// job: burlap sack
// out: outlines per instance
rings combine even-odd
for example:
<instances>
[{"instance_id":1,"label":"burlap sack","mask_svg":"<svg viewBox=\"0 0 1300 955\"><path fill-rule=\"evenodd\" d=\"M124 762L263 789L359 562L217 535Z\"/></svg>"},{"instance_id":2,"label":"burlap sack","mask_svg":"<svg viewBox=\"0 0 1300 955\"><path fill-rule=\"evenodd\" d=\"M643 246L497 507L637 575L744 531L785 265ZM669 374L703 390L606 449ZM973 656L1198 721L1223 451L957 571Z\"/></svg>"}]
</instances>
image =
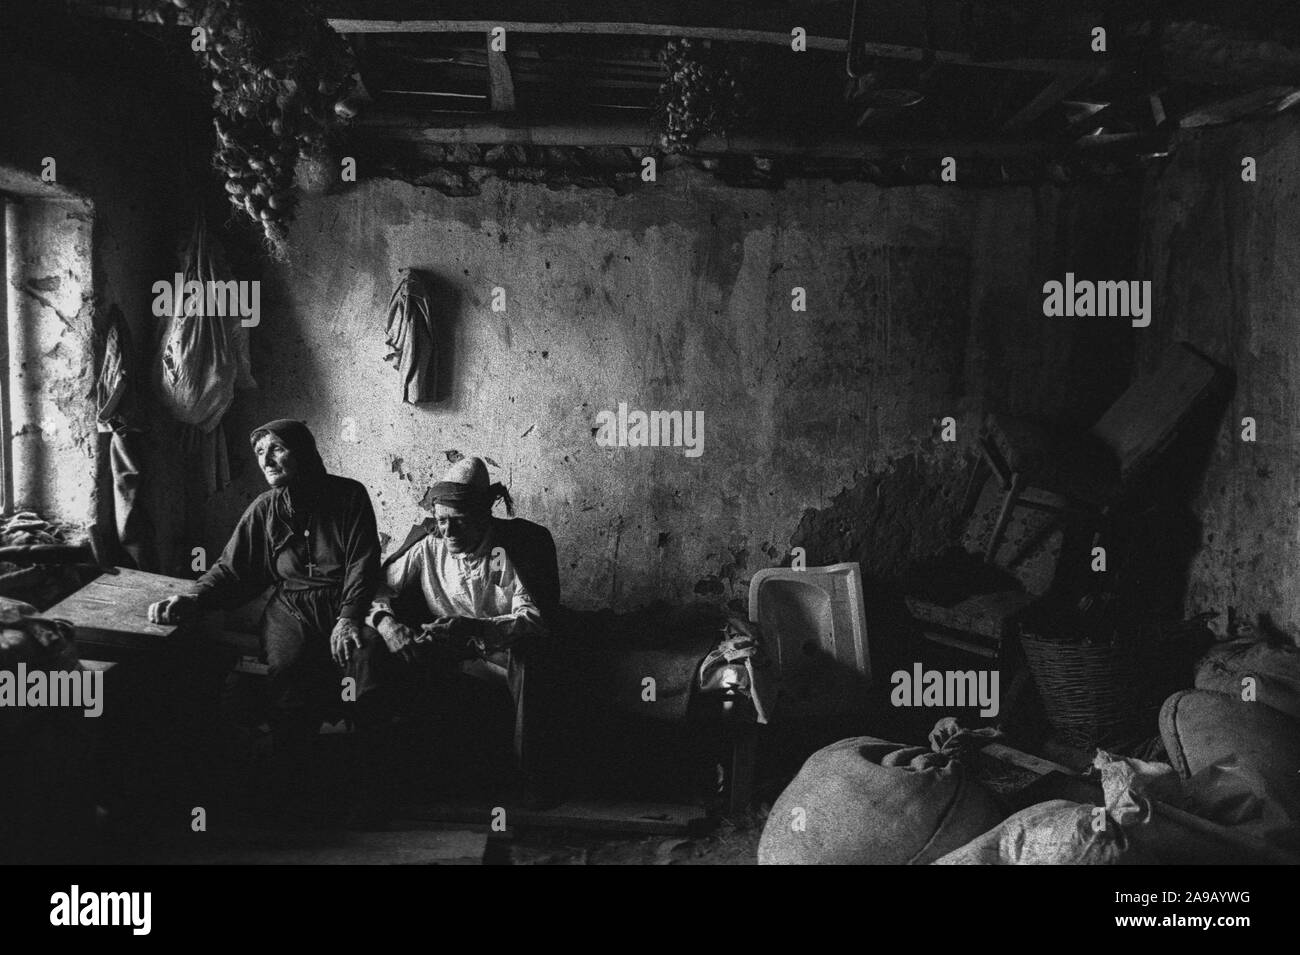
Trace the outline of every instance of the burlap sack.
<instances>
[{"instance_id":1,"label":"burlap sack","mask_svg":"<svg viewBox=\"0 0 1300 955\"><path fill-rule=\"evenodd\" d=\"M1200 689L1181 691L1170 696L1163 705L1159 721L1161 733L1173 766L1185 779L1212 765L1232 761L1257 773L1264 783L1267 798L1279 805L1291 819L1300 820L1300 722L1261 702L1244 702L1238 697Z\"/></svg>"},{"instance_id":2,"label":"burlap sack","mask_svg":"<svg viewBox=\"0 0 1300 955\"><path fill-rule=\"evenodd\" d=\"M1300 720L1300 649L1293 646L1273 644L1256 640L1236 640L1215 645L1198 665L1194 685L1199 689L1215 691L1239 698L1253 695L1255 700Z\"/></svg>"},{"instance_id":3,"label":"burlap sack","mask_svg":"<svg viewBox=\"0 0 1300 955\"><path fill-rule=\"evenodd\" d=\"M1003 815L992 792L970 778L960 761L922 747L909 747L872 737L857 737L839 741L814 753L779 798L766 823L758 849L759 864L927 864L1000 823Z\"/></svg>"}]
</instances>

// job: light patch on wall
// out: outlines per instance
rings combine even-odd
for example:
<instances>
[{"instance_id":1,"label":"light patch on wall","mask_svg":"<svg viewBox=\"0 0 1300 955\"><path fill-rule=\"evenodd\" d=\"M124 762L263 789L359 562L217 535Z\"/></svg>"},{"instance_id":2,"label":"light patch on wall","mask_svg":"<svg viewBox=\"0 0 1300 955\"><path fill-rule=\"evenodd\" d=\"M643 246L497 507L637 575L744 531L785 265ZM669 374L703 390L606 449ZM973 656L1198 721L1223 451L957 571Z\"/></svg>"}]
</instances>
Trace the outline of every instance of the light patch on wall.
<instances>
[{"instance_id":1,"label":"light patch on wall","mask_svg":"<svg viewBox=\"0 0 1300 955\"><path fill-rule=\"evenodd\" d=\"M94 517L96 436L91 401L94 359L91 335L91 220L86 203L66 200L30 200L10 205L6 220L9 302L7 321L9 334L15 506L61 520L90 523Z\"/></svg>"}]
</instances>

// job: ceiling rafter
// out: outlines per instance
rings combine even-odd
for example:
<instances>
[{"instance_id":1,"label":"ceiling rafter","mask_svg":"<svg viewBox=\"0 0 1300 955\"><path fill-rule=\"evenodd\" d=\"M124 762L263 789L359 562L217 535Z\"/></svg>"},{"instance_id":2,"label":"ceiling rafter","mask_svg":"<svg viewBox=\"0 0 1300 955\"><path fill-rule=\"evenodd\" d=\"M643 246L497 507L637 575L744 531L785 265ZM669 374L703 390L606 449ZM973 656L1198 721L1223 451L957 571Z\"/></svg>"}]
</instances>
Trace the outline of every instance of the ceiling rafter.
<instances>
[{"instance_id":1,"label":"ceiling rafter","mask_svg":"<svg viewBox=\"0 0 1300 955\"><path fill-rule=\"evenodd\" d=\"M646 122L546 120L509 121L502 117L480 114L468 119L389 111L370 111L357 120L357 125L379 138L431 144L513 144L543 146L621 147L655 149L657 137ZM937 141L902 139L870 142L848 135L831 135L801 140L756 134L728 136L704 135L692 149L700 154L733 154L861 160L883 159L901 154L928 156L954 155L995 159L1042 155L1048 150L1045 143L997 140Z\"/></svg>"},{"instance_id":2,"label":"ceiling rafter","mask_svg":"<svg viewBox=\"0 0 1300 955\"><path fill-rule=\"evenodd\" d=\"M487 33L496 28L504 28L507 34L546 35L597 35L703 39L716 41L790 46L792 32L718 26L610 21L511 21L476 19L366 19L328 18L331 27L343 34ZM1016 57L1000 60L982 60L960 52L936 49L933 60L940 64L1047 73L1078 70L1083 61L1077 59ZM898 59L919 60L925 51L918 45L868 41L860 45L864 55ZM807 49L843 53L848 49L847 37L809 34L807 38Z\"/></svg>"}]
</instances>

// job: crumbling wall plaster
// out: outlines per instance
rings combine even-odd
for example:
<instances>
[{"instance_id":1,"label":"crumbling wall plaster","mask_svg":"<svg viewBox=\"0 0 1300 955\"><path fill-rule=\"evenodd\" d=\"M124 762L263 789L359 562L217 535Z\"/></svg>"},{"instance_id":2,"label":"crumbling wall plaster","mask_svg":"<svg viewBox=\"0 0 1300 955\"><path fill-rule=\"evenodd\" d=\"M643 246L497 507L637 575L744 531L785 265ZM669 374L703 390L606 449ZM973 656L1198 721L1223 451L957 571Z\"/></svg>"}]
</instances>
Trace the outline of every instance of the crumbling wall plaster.
<instances>
[{"instance_id":1,"label":"crumbling wall plaster","mask_svg":"<svg viewBox=\"0 0 1300 955\"><path fill-rule=\"evenodd\" d=\"M186 131L203 120L178 109L173 90L137 75L105 73L91 81L60 63L19 55L0 65L40 95L14 96L0 103L0 164L30 178L52 170L58 189L79 198L70 204L25 202L19 217L30 216L19 240L10 295L18 307L12 375L22 395L14 419L18 503L64 519L112 525L112 492L104 436L96 433L93 397L95 331L114 307L120 309L142 362L133 369L144 412L144 494L167 570L181 569L172 559L185 519L184 476L188 461L179 452L179 427L157 408L150 393L144 361L152 352L160 326L151 309L154 281L170 278L176 268L176 241L188 233L197 203L196 183L185 175Z\"/></svg>"},{"instance_id":2,"label":"crumbling wall plaster","mask_svg":"<svg viewBox=\"0 0 1300 955\"><path fill-rule=\"evenodd\" d=\"M1187 602L1189 611L1218 610L1225 626L1230 607L1234 618L1253 625L1261 619L1300 641L1300 380L1300 338L1295 327L1300 296L1300 224L1295 215L1300 187L1293 173L1300 161L1300 118L1288 114L1270 122L1244 123L1186 138L1167 165L1150 174L1143 209L1143 266L1154 281L1156 312L1149 335L1143 336L1142 362L1150 364L1169 341L1187 340L1233 372L1236 385L1193 507L1202 520L1202 546L1193 563ZM1243 441L1243 418L1256 420L1257 440ZM1254 182L1243 177L1245 159L1255 160Z\"/></svg>"},{"instance_id":3,"label":"crumbling wall plaster","mask_svg":"<svg viewBox=\"0 0 1300 955\"><path fill-rule=\"evenodd\" d=\"M45 517L89 525L95 518L95 424L93 406L86 400L94 385L94 353L92 335L93 294L90 281L92 254L90 206L82 201L29 201L14 204L9 211L9 293L13 298L9 334L15 507L37 511Z\"/></svg>"},{"instance_id":4,"label":"crumbling wall plaster","mask_svg":"<svg viewBox=\"0 0 1300 955\"><path fill-rule=\"evenodd\" d=\"M424 515L423 493L456 454L482 454L515 495L520 514L550 526L558 542L566 602L576 607L630 607L657 600L742 596L751 571L782 562L806 509L823 507L861 474L891 469L902 458L958 468L988 401L1053 415L1091 395L1043 385L1069 376L1078 329L1042 318L1039 271L1059 265L1062 207L1106 209L1090 195L1066 199L1056 189L973 192L935 187L887 190L863 184L795 181L779 191L737 190L684 170L635 195L490 182L479 197L453 198L396 181L366 181L347 193L304 202L291 234L291 262L269 276L262 326L254 332L254 362L262 393L237 405L233 431L281 414L302 417L317 431L327 465L369 486L383 533L399 538ZM384 313L400 267L420 268L431 278L450 374L446 401L422 406L400 404L396 371L384 363ZM704 453L688 458L682 448L602 448L594 440L596 414L628 408L704 412ZM215 546L260 486L253 471L215 500L209 530ZM939 443L935 423L946 414L960 419L958 444ZM795 287L806 290L807 312L790 308ZM496 287L505 291L504 312L491 308Z\"/></svg>"}]
</instances>

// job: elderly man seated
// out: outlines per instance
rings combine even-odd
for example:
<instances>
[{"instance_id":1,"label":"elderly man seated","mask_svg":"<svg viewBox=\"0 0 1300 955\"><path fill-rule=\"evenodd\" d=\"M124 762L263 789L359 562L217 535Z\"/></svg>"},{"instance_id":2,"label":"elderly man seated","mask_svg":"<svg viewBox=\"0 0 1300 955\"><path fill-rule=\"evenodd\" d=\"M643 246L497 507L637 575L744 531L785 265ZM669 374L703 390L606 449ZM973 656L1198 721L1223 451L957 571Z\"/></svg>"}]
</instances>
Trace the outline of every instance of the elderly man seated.
<instances>
[{"instance_id":1,"label":"elderly man seated","mask_svg":"<svg viewBox=\"0 0 1300 955\"><path fill-rule=\"evenodd\" d=\"M490 484L486 466L480 458L464 458L454 464L431 492L435 505L433 527L426 522L385 562L384 579L373 602L367 622L378 631L396 661L411 675L435 670L439 675L468 667L504 675L515 704L515 754L528 785L527 801L537 804L553 801L554 781L538 759L539 716L536 712L536 691L526 689L527 665L548 640L559 603L558 571L553 540L544 528L521 519L503 520L492 516L493 504L500 498L512 512L510 496L501 484Z\"/></svg>"}]
</instances>

